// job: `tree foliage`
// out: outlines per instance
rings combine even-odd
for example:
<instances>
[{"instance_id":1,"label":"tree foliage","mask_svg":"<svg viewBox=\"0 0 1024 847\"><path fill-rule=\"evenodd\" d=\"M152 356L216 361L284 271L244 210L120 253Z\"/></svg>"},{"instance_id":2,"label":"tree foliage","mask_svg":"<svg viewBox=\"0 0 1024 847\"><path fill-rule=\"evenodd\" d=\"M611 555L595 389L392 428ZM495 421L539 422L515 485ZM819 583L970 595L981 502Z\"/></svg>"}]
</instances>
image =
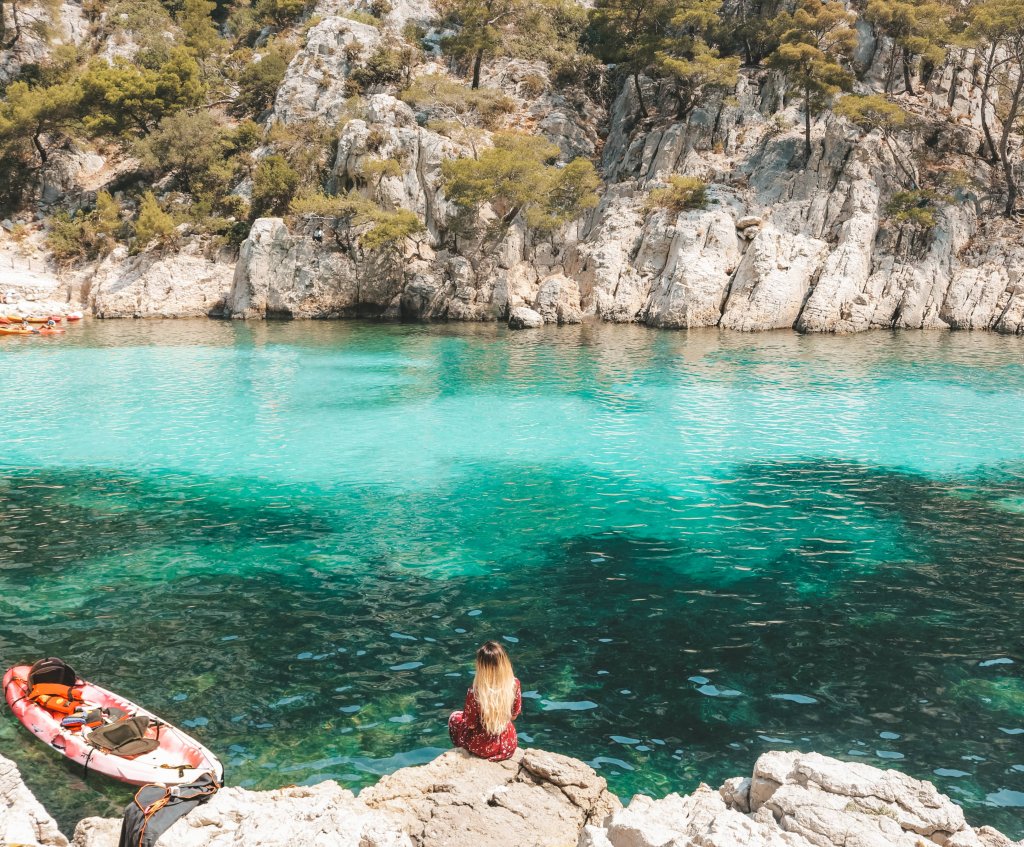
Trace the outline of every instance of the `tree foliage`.
<instances>
[{"instance_id":1,"label":"tree foliage","mask_svg":"<svg viewBox=\"0 0 1024 847\"><path fill-rule=\"evenodd\" d=\"M356 239L360 247L373 252L397 248L406 238L413 237L424 229L422 222L416 214L406 209L387 210L372 200L356 192L339 195L327 195L321 191L307 191L299 194L291 202L289 211L294 215L305 215L336 219L343 227L355 229L358 233Z\"/></svg>"},{"instance_id":2,"label":"tree foliage","mask_svg":"<svg viewBox=\"0 0 1024 847\"><path fill-rule=\"evenodd\" d=\"M285 211L300 185L300 175L288 162L286 158L279 154L272 154L260 160L254 172L251 203L253 215L279 215Z\"/></svg>"},{"instance_id":3,"label":"tree foliage","mask_svg":"<svg viewBox=\"0 0 1024 847\"><path fill-rule=\"evenodd\" d=\"M805 153L809 159L811 153L811 116L826 106L834 95L851 86L853 77L843 64L851 55L856 44L856 33L852 25L855 18L838 0L803 0L793 14L787 13L779 17L780 44L770 58L770 65L785 73L790 82L803 93L805 124Z\"/></svg>"},{"instance_id":4,"label":"tree foliage","mask_svg":"<svg viewBox=\"0 0 1024 847\"><path fill-rule=\"evenodd\" d=\"M648 198L647 205L648 210L664 209L675 214L690 210L704 208L707 203L707 184L699 178L674 174L668 178L668 186L652 190Z\"/></svg>"},{"instance_id":5,"label":"tree foliage","mask_svg":"<svg viewBox=\"0 0 1024 847\"><path fill-rule=\"evenodd\" d=\"M546 59L554 64L571 62L576 54L576 45L585 22L584 13L572 0L438 0L437 7L439 24L455 31L442 41L443 50L458 62L469 68L472 88L479 89L484 59L504 55Z\"/></svg>"},{"instance_id":6,"label":"tree foliage","mask_svg":"<svg viewBox=\"0 0 1024 847\"><path fill-rule=\"evenodd\" d=\"M870 95L847 95L839 99L833 108L835 113L847 119L866 132L878 131L898 167L909 180L913 189L918 189L918 178L914 170L912 162L908 161L898 149L896 133L910 125L911 117L901 106L882 95L872 94Z\"/></svg>"},{"instance_id":7,"label":"tree foliage","mask_svg":"<svg viewBox=\"0 0 1024 847\"><path fill-rule=\"evenodd\" d=\"M278 89L283 81L289 63L282 51L275 45L245 66L238 80L238 90L231 108L232 113L237 116L258 116L272 106Z\"/></svg>"},{"instance_id":8,"label":"tree foliage","mask_svg":"<svg viewBox=\"0 0 1024 847\"><path fill-rule=\"evenodd\" d=\"M166 246L172 241L175 234L175 223L172 217L161 208L152 191L148 191L142 196L134 229L135 235L135 247L137 251L144 249L155 242L160 246Z\"/></svg>"},{"instance_id":9,"label":"tree foliage","mask_svg":"<svg viewBox=\"0 0 1024 847\"><path fill-rule=\"evenodd\" d=\"M144 55L135 63L119 57L111 64L99 58L90 64L81 76L83 125L90 134L128 134L145 135L165 116L181 109L200 104L206 92L196 60L186 48L178 47L171 50L166 59Z\"/></svg>"},{"instance_id":10,"label":"tree foliage","mask_svg":"<svg viewBox=\"0 0 1024 847\"><path fill-rule=\"evenodd\" d=\"M639 102L641 115L646 112L640 78L654 63L666 37L674 12L672 0L597 0L591 14L588 37L591 47L601 60L618 65L632 77Z\"/></svg>"},{"instance_id":11,"label":"tree foliage","mask_svg":"<svg viewBox=\"0 0 1024 847\"><path fill-rule=\"evenodd\" d=\"M540 137L509 133L500 133L495 136L493 147L481 152L478 158L450 160L442 163L442 175L446 193L458 206L473 210L488 201L502 208L502 221L508 223L521 213L527 226L536 232L547 233L574 219L598 202L596 191L599 181L593 164L579 157L561 168L554 162L559 152L558 147Z\"/></svg>"},{"instance_id":12,"label":"tree foliage","mask_svg":"<svg viewBox=\"0 0 1024 847\"><path fill-rule=\"evenodd\" d=\"M982 0L970 8L970 26L967 36L987 48L983 76L981 118L990 152L1002 166L1006 192L1005 215L1015 215L1019 188L1012 157L1011 135L1021 114L1021 107L1024 102L1024 4L1017 0ZM1002 131L998 140L993 140L987 121L987 109L992 88L998 90L1004 110Z\"/></svg>"},{"instance_id":13,"label":"tree foliage","mask_svg":"<svg viewBox=\"0 0 1024 847\"><path fill-rule=\"evenodd\" d=\"M95 207L90 212L81 211L71 214L65 211L58 212L51 220L46 235L47 247L59 262L67 262L77 259L92 260L107 255L116 244L116 237L123 226L120 215L120 205L109 193L101 191L97 195Z\"/></svg>"},{"instance_id":14,"label":"tree foliage","mask_svg":"<svg viewBox=\"0 0 1024 847\"><path fill-rule=\"evenodd\" d=\"M892 89L896 62L901 63L905 90L910 94L914 93L912 78L914 62L920 57L933 65L941 63L945 56L945 46L951 35L948 24L953 9L941 0L868 0L863 16L879 33L891 37L896 48L886 75L886 92Z\"/></svg>"}]
</instances>

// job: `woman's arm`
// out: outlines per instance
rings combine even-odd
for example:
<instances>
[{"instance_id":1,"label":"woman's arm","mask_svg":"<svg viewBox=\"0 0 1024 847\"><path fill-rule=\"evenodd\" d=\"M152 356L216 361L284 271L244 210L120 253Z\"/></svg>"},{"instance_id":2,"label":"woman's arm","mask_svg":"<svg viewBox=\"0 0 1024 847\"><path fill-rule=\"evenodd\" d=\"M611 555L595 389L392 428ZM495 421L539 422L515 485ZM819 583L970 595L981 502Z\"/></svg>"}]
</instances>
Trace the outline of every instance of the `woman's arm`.
<instances>
[{"instance_id":1,"label":"woman's arm","mask_svg":"<svg viewBox=\"0 0 1024 847\"><path fill-rule=\"evenodd\" d=\"M521 684L517 678L515 681L515 694L512 709L512 719L515 720L521 713L522 707Z\"/></svg>"}]
</instances>

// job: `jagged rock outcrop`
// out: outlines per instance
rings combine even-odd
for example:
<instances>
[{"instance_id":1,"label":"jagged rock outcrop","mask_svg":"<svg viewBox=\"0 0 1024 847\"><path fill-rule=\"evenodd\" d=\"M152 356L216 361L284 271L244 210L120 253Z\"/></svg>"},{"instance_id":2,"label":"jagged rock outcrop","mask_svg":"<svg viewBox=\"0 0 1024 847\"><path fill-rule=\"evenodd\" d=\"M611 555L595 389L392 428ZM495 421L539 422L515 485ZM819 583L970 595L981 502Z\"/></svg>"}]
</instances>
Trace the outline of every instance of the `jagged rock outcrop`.
<instances>
[{"instance_id":1,"label":"jagged rock outcrop","mask_svg":"<svg viewBox=\"0 0 1024 847\"><path fill-rule=\"evenodd\" d=\"M769 752L758 759L751 779L731 778L716 792L704 784L688 797L674 794L658 801L640 795L601 826L587 826L580 840L579 847L936 847L1012 847L1017 844L990 827L972 828L966 823L961 809L927 782L920 781L893 770L884 771L864 764L843 762L813 753Z\"/></svg>"},{"instance_id":2,"label":"jagged rock outcrop","mask_svg":"<svg viewBox=\"0 0 1024 847\"><path fill-rule=\"evenodd\" d=\"M191 241L181 251L147 252L132 257L122 246L100 261L69 273L73 300L85 303L97 317L200 317L221 315L232 284L235 268L230 256L224 254L215 260L206 256L201 241Z\"/></svg>"},{"instance_id":3,"label":"jagged rock outcrop","mask_svg":"<svg viewBox=\"0 0 1024 847\"><path fill-rule=\"evenodd\" d=\"M226 788L171 827L160 839L160 847L282 847L306 843L312 847L412 847L412 843L387 817L369 810L350 792L331 780L314 786L294 787L265 792L254 792L239 788ZM121 819L87 818L79 823L72 844L76 847L116 847L120 833Z\"/></svg>"},{"instance_id":4,"label":"jagged rock outcrop","mask_svg":"<svg viewBox=\"0 0 1024 847\"><path fill-rule=\"evenodd\" d=\"M380 42L380 32L376 27L340 16L331 16L319 22L309 30L305 46L291 61L278 91L273 110L273 118L286 123L314 119L331 124L337 123L345 109L345 104L351 95L347 87L348 78L358 59Z\"/></svg>"},{"instance_id":5,"label":"jagged rock outcrop","mask_svg":"<svg viewBox=\"0 0 1024 847\"><path fill-rule=\"evenodd\" d=\"M896 134L866 133L827 110L813 120L811 155L804 154L798 98L788 97L783 77L764 69L744 69L731 96L708 97L681 118L672 81L641 77L646 111L642 115L634 81L618 79L618 96L605 103L601 78L615 69L593 69L585 82L557 85L546 63L506 57L485 62L482 85L503 94L508 111L454 130L452 108L401 102L399 85L371 85L356 104L351 73L380 46L394 43L406 22L429 25L435 17L429 0L394 1L378 26L367 24L362 5L351 0L320 0L275 97L269 121L337 124L337 148L327 187L339 191L357 189L385 209L412 210L424 224L424 233L384 253L362 250L353 227L342 221L259 219L242 249L222 311L239 318L375 316L392 319L507 320L517 307L533 309L548 323L570 323L589 318L670 328L714 326L744 331L791 327L803 332L852 332L876 328L954 328L1024 334L1024 224L998 216L1001 175L980 158L982 99L972 50L955 46L911 96L897 80L895 98L915 119ZM541 239L499 204L481 210L474 229L443 193L441 164L487 147L492 132L507 129L544 136L559 147L563 162L580 155L601 163L601 203L581 219ZM104 316L206 314L217 301L213 275L199 282L200 266L188 259L181 297L161 286L143 259L118 252L105 263L97 287L108 294L85 302ZM42 177L42 204L88 205L97 189L116 180L116 166L97 151L69 146L55 150ZM860 94L880 91L893 55L893 43L859 22L855 88ZM946 175L957 177L938 190L933 227L896 222L888 208L894 194ZM677 174L698 177L709 184L707 207L676 212L650 204L651 193ZM80 2L62 3L59 40L80 43L91 37ZM0 54L0 81L47 46L27 32L17 51ZM452 74L435 49L413 75ZM988 121L998 135L1000 109L988 104ZM381 160L397 163L397 173L379 169ZM436 46L441 35L433 29L426 40ZM123 55L129 44L100 53ZM72 297L91 288L75 282Z\"/></svg>"},{"instance_id":6,"label":"jagged rock outcrop","mask_svg":"<svg viewBox=\"0 0 1024 847\"><path fill-rule=\"evenodd\" d=\"M621 805L607 790L605 781L584 763L556 754L530 749L518 751L510 761L496 763L476 758L460 750L449 751L425 766L400 769L356 797L333 782L261 792L227 787L170 828L160 840L161 847L292 847L300 844L315 847L504 847L514 831L517 845L574 845L584 825L599 822ZM116 847L121 821L89 817L77 825L73 847Z\"/></svg>"},{"instance_id":7,"label":"jagged rock outcrop","mask_svg":"<svg viewBox=\"0 0 1024 847\"><path fill-rule=\"evenodd\" d=\"M67 847L68 841L58 828L56 823L23 783L20 773L14 762L0 756L0 843L7 845L21 845L25 847Z\"/></svg>"},{"instance_id":8,"label":"jagged rock outcrop","mask_svg":"<svg viewBox=\"0 0 1024 847\"><path fill-rule=\"evenodd\" d=\"M528 748L499 763L478 759L460 750L448 751L427 765L398 770L356 796L332 782L267 791L226 788L172 826L160 839L161 847L445 847L503 847L512 843L526 847L893 847L1024 847L989 826L968 826L961 809L932 785L894 770L881 770L862 763L843 762L814 753L768 752L757 760L751 777L729 779L716 791L702 784L690 795L671 794L658 800L638 794L624 809L592 768L570 757ZM8 843L47 847L65 847L69 843L22 782L14 764L0 757L0 834ZM120 819L86 818L77 826L72 847L116 847L120 830Z\"/></svg>"},{"instance_id":9,"label":"jagged rock outcrop","mask_svg":"<svg viewBox=\"0 0 1024 847\"><path fill-rule=\"evenodd\" d=\"M87 37L87 22L82 0L66 0L58 5L56 15L52 16L45 2L18 3L17 19L6 3L0 13L5 15L7 27L6 39L13 42L10 47L0 50L0 88L12 81L24 66L41 62L52 54L53 49L62 45L79 44ZM39 24L46 24L48 29L45 37Z\"/></svg>"},{"instance_id":10,"label":"jagged rock outcrop","mask_svg":"<svg viewBox=\"0 0 1024 847\"><path fill-rule=\"evenodd\" d=\"M602 820L621 805L607 790L605 780L580 761L549 752L531 749L517 752L510 760L496 764L456 751L447 752L424 767L403 769L381 779L378 784L363 791L359 798L368 808L388 812L417 847L506 847L513 832L517 845L571 845L576 841L584 825Z\"/></svg>"},{"instance_id":11,"label":"jagged rock outcrop","mask_svg":"<svg viewBox=\"0 0 1024 847\"><path fill-rule=\"evenodd\" d=\"M291 314L372 314L418 318L503 319L520 306L538 311L546 322L571 322L587 317L673 328L717 326L745 331L790 327L809 332L850 332L879 327L988 329L1024 333L1024 277L1018 247L1024 229L1017 223L990 220L978 193L965 189L937 209L936 224L929 233L893 224L885 211L892 194L906 187L911 147L925 147L949 169L960 168L977 186L997 178L967 155L980 141L980 95L969 72L970 52L954 50L917 97L903 96L903 105L924 120L895 140L863 133L829 113L815 122L812 154L805 162L795 105L783 109L781 79L763 70L742 73L734 97L704 103L682 120L676 119L670 84L644 79L645 90L663 117L641 118L634 85L625 83L610 110L601 160L605 182L601 204L578 226L564 229L539 251L521 226L513 226L499 243L452 245L445 235L456 211L445 200L439 179L440 161L467 151L425 127L406 105L386 95L371 96L365 118L348 122L339 142L334 178L338 185L357 185L367 156L399 161L402 173L381 179L377 196L386 206L412 209L425 220L427 236L400 268L383 266L391 275L384 286L357 259L346 274L334 275L333 259L311 290L300 267L279 286L291 286L300 305ZM600 114L587 100L545 92L531 104L525 80L544 79L542 65L512 61L496 65L487 81L519 100L508 125L542 132L560 144L565 155L592 155L600 148L592 131ZM674 172L697 176L711 183L708 207L676 214L650 207L645 199ZM334 311L302 307L304 287L316 293L346 286L353 275L366 280L368 293L385 288L392 300L342 298L346 308ZM892 46L862 28L858 62L862 64L861 90L870 91ZM280 266L293 248L280 232L276 248ZM576 283L578 298L565 281L544 288L550 278ZM235 315L250 314L234 303Z\"/></svg>"},{"instance_id":12,"label":"jagged rock outcrop","mask_svg":"<svg viewBox=\"0 0 1024 847\"><path fill-rule=\"evenodd\" d=\"M509 328L514 330L531 329L539 328L543 326L545 322L543 316L534 310L527 307L517 307L511 310L508 321Z\"/></svg>"}]
</instances>

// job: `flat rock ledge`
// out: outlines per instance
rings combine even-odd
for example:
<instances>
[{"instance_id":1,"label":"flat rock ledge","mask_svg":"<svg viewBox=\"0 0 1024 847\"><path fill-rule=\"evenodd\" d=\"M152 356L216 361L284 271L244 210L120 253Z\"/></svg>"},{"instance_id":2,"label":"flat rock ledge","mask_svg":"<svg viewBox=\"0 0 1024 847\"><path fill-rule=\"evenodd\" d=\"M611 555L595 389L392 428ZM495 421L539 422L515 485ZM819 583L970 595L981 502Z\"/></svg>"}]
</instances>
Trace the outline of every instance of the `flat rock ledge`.
<instances>
[{"instance_id":1,"label":"flat rock ledge","mask_svg":"<svg viewBox=\"0 0 1024 847\"><path fill-rule=\"evenodd\" d=\"M357 796L333 782L263 792L229 787L170 828L159 840L159 847L509 847L805 847L1023 847L990 827L970 828L962 810L932 785L896 771L843 762L812 753L768 752L758 759L751 777L730 779L716 791L702 784L690 796L672 794L658 801L639 794L624 809L593 769L576 759L528 748L506 762L492 763L453 749L425 766L400 769ZM0 845L67 847L68 841L22 782L16 766L0 756ZM87 818L78 824L71 847L117 847L120 819Z\"/></svg>"}]
</instances>

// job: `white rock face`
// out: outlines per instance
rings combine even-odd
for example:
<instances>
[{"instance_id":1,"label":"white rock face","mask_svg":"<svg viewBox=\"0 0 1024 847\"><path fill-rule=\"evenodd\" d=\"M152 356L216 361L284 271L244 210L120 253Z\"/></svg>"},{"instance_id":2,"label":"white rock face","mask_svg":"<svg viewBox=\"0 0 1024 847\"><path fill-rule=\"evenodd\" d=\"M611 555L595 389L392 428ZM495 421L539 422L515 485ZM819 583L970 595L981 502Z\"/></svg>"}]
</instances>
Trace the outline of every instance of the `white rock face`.
<instances>
[{"instance_id":1,"label":"white rock face","mask_svg":"<svg viewBox=\"0 0 1024 847\"><path fill-rule=\"evenodd\" d=\"M961 809L929 784L896 771L836 760L813 753L769 752L758 758L751 778L728 779L717 792L702 784L690 796L672 794L658 801L639 794L624 809L593 769L576 759L528 748L499 763L478 759L461 750L449 750L427 765L400 769L356 796L332 782L260 792L228 787L169 828L159 841L160 847L502 847L512 844L528 847L877 847L1024 847L989 827L967 826ZM68 841L24 785L14 764L0 757L0 832L5 844L39 847L67 847ZM88 818L79 823L71 847L117 847L121 819Z\"/></svg>"},{"instance_id":2,"label":"white rock face","mask_svg":"<svg viewBox=\"0 0 1024 847\"><path fill-rule=\"evenodd\" d=\"M573 324L582 322L582 312L580 307L581 295L576 281L560 273L548 277L541 282L534 305L535 312L539 314L544 323Z\"/></svg>"},{"instance_id":3,"label":"white rock face","mask_svg":"<svg viewBox=\"0 0 1024 847\"><path fill-rule=\"evenodd\" d=\"M962 810L927 782L918 781L899 772L839 761L813 753L771 752L759 757L751 779L729 779L717 793L703 785L686 798L674 794L658 801L640 795L603 825L587 827L580 839L579 847L937 847L1012 847L1015 843L991 828L972 829L965 822Z\"/></svg>"},{"instance_id":4,"label":"white rock face","mask_svg":"<svg viewBox=\"0 0 1024 847\"><path fill-rule=\"evenodd\" d=\"M369 810L356 799L354 795L334 782L325 782L311 787L295 787L266 792L254 792L239 788L226 788L171 827L159 840L160 847L291 847L301 842L316 847L412 847L411 842L386 817ZM77 847L117 847L121 821L91 818L82 821L76 829L73 845Z\"/></svg>"},{"instance_id":5,"label":"white rock face","mask_svg":"<svg viewBox=\"0 0 1024 847\"><path fill-rule=\"evenodd\" d=\"M556 754L530 749L517 752L512 759L498 764L479 759L460 751L449 751L424 767L403 769L383 778L378 784L361 792L359 799L372 809L386 811L396 818L415 845L455 847L506 847L513 833L516 843L527 845L572 845L585 824L602 820L621 804L607 791L605 780L581 762Z\"/></svg>"},{"instance_id":6,"label":"white rock face","mask_svg":"<svg viewBox=\"0 0 1024 847\"><path fill-rule=\"evenodd\" d=\"M512 309L509 317L508 324L509 328L516 330L539 328L543 326L545 322L543 316L535 310L525 307L517 307Z\"/></svg>"},{"instance_id":7,"label":"white rock face","mask_svg":"<svg viewBox=\"0 0 1024 847\"><path fill-rule=\"evenodd\" d=\"M792 327L799 316L802 304L811 286L813 278L827 253L827 245L819 239L780 231L771 226L761 229L748 248L735 275L720 321L722 327L746 331Z\"/></svg>"},{"instance_id":8,"label":"white rock face","mask_svg":"<svg viewBox=\"0 0 1024 847\"><path fill-rule=\"evenodd\" d=\"M290 63L275 100L272 119L287 122L316 119L329 124L336 123L344 110L349 94L346 89L347 79L358 57L371 51L381 41L378 28L342 17L328 17L309 30L305 47L297 53Z\"/></svg>"},{"instance_id":9,"label":"white rock face","mask_svg":"<svg viewBox=\"0 0 1024 847\"><path fill-rule=\"evenodd\" d=\"M206 257L199 242L191 241L179 252L149 252L130 257L124 247L120 247L100 262L69 272L66 277L77 300L87 305L96 316L105 318L142 317L190 317L221 316L234 274L234 266L228 256L217 262Z\"/></svg>"},{"instance_id":10,"label":"white rock face","mask_svg":"<svg viewBox=\"0 0 1024 847\"><path fill-rule=\"evenodd\" d=\"M356 796L332 782L259 793L228 787L175 823L160 840L160 847L426 847L505 847L512 831L520 845L574 845L584 824L601 821L621 804L607 791L605 780L582 762L539 750L518 751L510 761L496 763L476 758L460 750L451 750L425 766L401 769ZM90 818L77 825L73 847L116 847L121 821Z\"/></svg>"},{"instance_id":11,"label":"white rock face","mask_svg":"<svg viewBox=\"0 0 1024 847\"><path fill-rule=\"evenodd\" d=\"M26 847L67 847L68 841L60 832L55 822L24 784L17 766L11 761L0 756L0 843L7 845L22 845Z\"/></svg>"},{"instance_id":12,"label":"white rock face","mask_svg":"<svg viewBox=\"0 0 1024 847\"><path fill-rule=\"evenodd\" d=\"M357 231L333 221L323 222L324 239L315 241L315 222L258 221L240 253L226 311L239 318L376 316L384 319L507 320L516 307L532 309L550 323L574 323L587 317L670 328L714 326L744 331L792 328L807 332L853 332L876 328L962 328L1024 334L1024 223L999 218L996 178L971 152L981 145L980 98L971 50L956 48L915 95L898 94L899 102L919 119L893 139L867 134L827 111L813 121L811 155L805 156L797 101L783 105L783 83L776 72L744 69L730 97L709 98L680 120L669 82L640 78L650 115L641 116L634 81L625 82L607 113L594 83L558 86L544 62L502 58L484 63L483 85L500 90L512 106L484 129L444 129L452 114L400 102L398 87L364 94L358 107L349 102L352 68L409 21L427 23L433 14L429 0L395 0L380 29L344 17L367 6L364 0L320 0L305 43L290 62L270 119L338 124L337 149L328 187L339 192L355 188L387 210L410 209L424 224L424 233L383 254L360 249ZM600 205L547 238L530 235L521 216L504 222L502 203L483 204L473 233L443 191L442 162L486 149L498 128L542 135L559 146L561 162L581 155L601 163ZM96 287L77 280L72 295L99 289L104 295L83 300L104 314L204 314L217 299L218 271L182 259L184 294L169 290L178 276L121 253L100 267ZM912 188L921 152L959 178L955 200L935 205L935 226L925 232L897 222L887 208L895 193ZM117 165L85 150L56 150L42 186L49 203L85 204ZM650 192L676 174L698 177L708 183L708 205L678 215L648 207ZM878 91L893 53L893 43L858 24L858 92ZM62 5L68 40L85 37L80 6ZM397 173L369 176L382 160L397 163ZM429 61L414 73L449 73L440 61ZM989 108L993 130L998 130L997 110Z\"/></svg>"}]
</instances>

